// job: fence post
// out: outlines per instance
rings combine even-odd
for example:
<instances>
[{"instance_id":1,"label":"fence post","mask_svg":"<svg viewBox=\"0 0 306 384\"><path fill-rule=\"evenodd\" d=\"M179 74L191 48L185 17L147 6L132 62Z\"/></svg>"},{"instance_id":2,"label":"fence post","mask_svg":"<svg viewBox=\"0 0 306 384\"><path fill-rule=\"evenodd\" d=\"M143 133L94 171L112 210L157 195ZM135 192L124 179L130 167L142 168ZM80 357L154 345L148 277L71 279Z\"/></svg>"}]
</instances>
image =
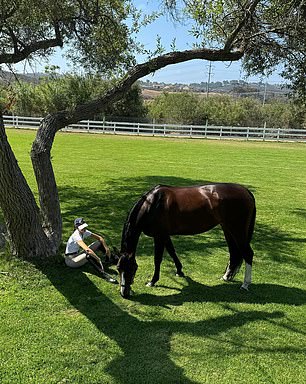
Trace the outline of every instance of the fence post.
<instances>
[{"instance_id":1,"label":"fence post","mask_svg":"<svg viewBox=\"0 0 306 384\"><path fill-rule=\"evenodd\" d=\"M138 121L137 128L137 135L139 135L140 131L140 124Z\"/></svg>"},{"instance_id":2,"label":"fence post","mask_svg":"<svg viewBox=\"0 0 306 384\"><path fill-rule=\"evenodd\" d=\"M248 142L249 136L249 131L250 127L247 127L247 137L246 138Z\"/></svg>"},{"instance_id":3,"label":"fence post","mask_svg":"<svg viewBox=\"0 0 306 384\"><path fill-rule=\"evenodd\" d=\"M278 128L277 135L277 141L280 141L280 128Z\"/></svg>"},{"instance_id":4,"label":"fence post","mask_svg":"<svg viewBox=\"0 0 306 384\"><path fill-rule=\"evenodd\" d=\"M90 129L90 124L88 119L87 121L87 129L88 133Z\"/></svg>"},{"instance_id":5,"label":"fence post","mask_svg":"<svg viewBox=\"0 0 306 384\"><path fill-rule=\"evenodd\" d=\"M219 138L221 141L222 137L222 125L220 128L220 133Z\"/></svg>"},{"instance_id":6,"label":"fence post","mask_svg":"<svg viewBox=\"0 0 306 384\"><path fill-rule=\"evenodd\" d=\"M192 139L193 128L192 124L190 127L190 136Z\"/></svg>"},{"instance_id":7,"label":"fence post","mask_svg":"<svg viewBox=\"0 0 306 384\"><path fill-rule=\"evenodd\" d=\"M18 118L18 114L16 117L15 115L15 128L19 128Z\"/></svg>"},{"instance_id":8,"label":"fence post","mask_svg":"<svg viewBox=\"0 0 306 384\"><path fill-rule=\"evenodd\" d=\"M263 138L262 136L263 140L264 141L265 141L265 137L266 125L266 121L264 122L263 133Z\"/></svg>"},{"instance_id":9,"label":"fence post","mask_svg":"<svg viewBox=\"0 0 306 384\"><path fill-rule=\"evenodd\" d=\"M105 131L105 116L103 116L103 121L102 132L104 135Z\"/></svg>"}]
</instances>

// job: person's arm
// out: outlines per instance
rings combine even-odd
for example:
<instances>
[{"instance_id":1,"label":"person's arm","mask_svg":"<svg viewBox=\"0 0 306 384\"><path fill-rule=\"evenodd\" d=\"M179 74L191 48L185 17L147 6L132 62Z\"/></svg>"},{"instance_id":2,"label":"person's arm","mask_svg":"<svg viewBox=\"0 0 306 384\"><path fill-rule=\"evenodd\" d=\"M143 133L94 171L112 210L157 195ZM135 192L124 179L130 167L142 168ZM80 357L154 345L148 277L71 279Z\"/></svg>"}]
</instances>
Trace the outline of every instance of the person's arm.
<instances>
[{"instance_id":1,"label":"person's arm","mask_svg":"<svg viewBox=\"0 0 306 384\"><path fill-rule=\"evenodd\" d=\"M83 249L84 249L84 251L91 255L100 260L93 250L87 246L87 245L83 240L79 240L78 242L77 240L78 245Z\"/></svg>"},{"instance_id":2,"label":"person's arm","mask_svg":"<svg viewBox=\"0 0 306 384\"><path fill-rule=\"evenodd\" d=\"M80 247L84 249L84 251L92 257L96 259L96 260L100 266L102 273L104 270L104 268L100 258L98 257L92 249L88 247L86 243L82 240L77 241L77 242Z\"/></svg>"},{"instance_id":3,"label":"person's arm","mask_svg":"<svg viewBox=\"0 0 306 384\"><path fill-rule=\"evenodd\" d=\"M91 235L97 240L99 240L105 249L106 254L109 258L110 256L110 251L103 237L97 234L93 233Z\"/></svg>"}]
</instances>

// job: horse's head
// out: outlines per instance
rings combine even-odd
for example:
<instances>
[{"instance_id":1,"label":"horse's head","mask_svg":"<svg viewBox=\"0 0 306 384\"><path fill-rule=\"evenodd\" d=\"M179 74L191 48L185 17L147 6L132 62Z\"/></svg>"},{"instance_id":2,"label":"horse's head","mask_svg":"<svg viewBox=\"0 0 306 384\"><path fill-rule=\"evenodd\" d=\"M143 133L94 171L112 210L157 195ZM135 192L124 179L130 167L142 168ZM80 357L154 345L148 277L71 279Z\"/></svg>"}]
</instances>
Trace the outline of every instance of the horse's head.
<instances>
[{"instance_id":1,"label":"horse's head","mask_svg":"<svg viewBox=\"0 0 306 384\"><path fill-rule=\"evenodd\" d=\"M119 272L120 278L120 293L123 298L129 298L131 289L138 266L134 255L123 253L121 255L117 264L117 268Z\"/></svg>"}]
</instances>

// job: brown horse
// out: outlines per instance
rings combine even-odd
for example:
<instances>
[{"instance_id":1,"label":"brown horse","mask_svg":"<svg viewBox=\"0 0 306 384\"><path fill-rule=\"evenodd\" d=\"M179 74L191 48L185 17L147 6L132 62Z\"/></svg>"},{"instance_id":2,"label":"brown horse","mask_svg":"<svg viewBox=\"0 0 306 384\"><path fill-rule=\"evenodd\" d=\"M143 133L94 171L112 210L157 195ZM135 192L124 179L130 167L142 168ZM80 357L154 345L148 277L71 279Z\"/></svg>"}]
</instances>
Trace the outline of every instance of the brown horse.
<instances>
[{"instance_id":1,"label":"brown horse","mask_svg":"<svg viewBox=\"0 0 306 384\"><path fill-rule=\"evenodd\" d=\"M120 274L121 294L124 298L128 298L130 294L130 288L137 270L136 251L139 237L142 232L154 239L155 269L153 276L148 285L153 287L159 279L162 258L165 247L174 262L178 276L184 276L182 265L177 256L170 235L192 235L205 232L220 224L223 230L229 249L230 259L222 279L228 281L232 280L238 271L244 258L246 266L243 287L247 290L251 280L253 253L250 243L254 228L256 212L255 199L252 193L242 185L225 183L217 183L198 186L186 187L174 187L158 185L142 196L129 213L123 229L120 256L117 267Z\"/></svg>"}]
</instances>

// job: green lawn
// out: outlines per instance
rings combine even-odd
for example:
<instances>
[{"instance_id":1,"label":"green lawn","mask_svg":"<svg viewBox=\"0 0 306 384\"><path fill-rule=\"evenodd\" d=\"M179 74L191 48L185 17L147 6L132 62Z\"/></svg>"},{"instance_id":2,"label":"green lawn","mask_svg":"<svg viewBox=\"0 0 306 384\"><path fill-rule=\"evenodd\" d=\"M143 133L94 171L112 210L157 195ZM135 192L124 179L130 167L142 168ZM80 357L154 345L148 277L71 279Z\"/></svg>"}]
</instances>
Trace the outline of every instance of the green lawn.
<instances>
[{"instance_id":1,"label":"green lawn","mask_svg":"<svg viewBox=\"0 0 306 384\"><path fill-rule=\"evenodd\" d=\"M220 229L192 237L177 237L173 239L187 278L174 277L174 266L166 255L161 270L161 278L156 288L145 287L153 272L153 244L150 238L142 236L138 248L137 259L139 266L134 285L135 294L131 301L120 298L118 287L99 278L89 266L77 271L67 268L61 259L39 268L3 255L0 262L0 276L0 383L111 383L115 384L242 383L305 383L306 357L306 145L287 143L188 140L59 133L56 138L52 155L61 201L64 225L63 238L68 239L74 217L84 216L94 231L101 232L119 247L122 227L128 211L141 194L156 184L190 185L208 181L236 182L248 186L256 196L258 214L253 241L254 255L253 282L248 293L238 290L243 278L244 267L233 283L220 282L220 278L228 260L226 244ZM34 132L8 130L8 137L31 187L36 190L29 154ZM108 272L115 274L117 268L111 267Z\"/></svg>"}]
</instances>

